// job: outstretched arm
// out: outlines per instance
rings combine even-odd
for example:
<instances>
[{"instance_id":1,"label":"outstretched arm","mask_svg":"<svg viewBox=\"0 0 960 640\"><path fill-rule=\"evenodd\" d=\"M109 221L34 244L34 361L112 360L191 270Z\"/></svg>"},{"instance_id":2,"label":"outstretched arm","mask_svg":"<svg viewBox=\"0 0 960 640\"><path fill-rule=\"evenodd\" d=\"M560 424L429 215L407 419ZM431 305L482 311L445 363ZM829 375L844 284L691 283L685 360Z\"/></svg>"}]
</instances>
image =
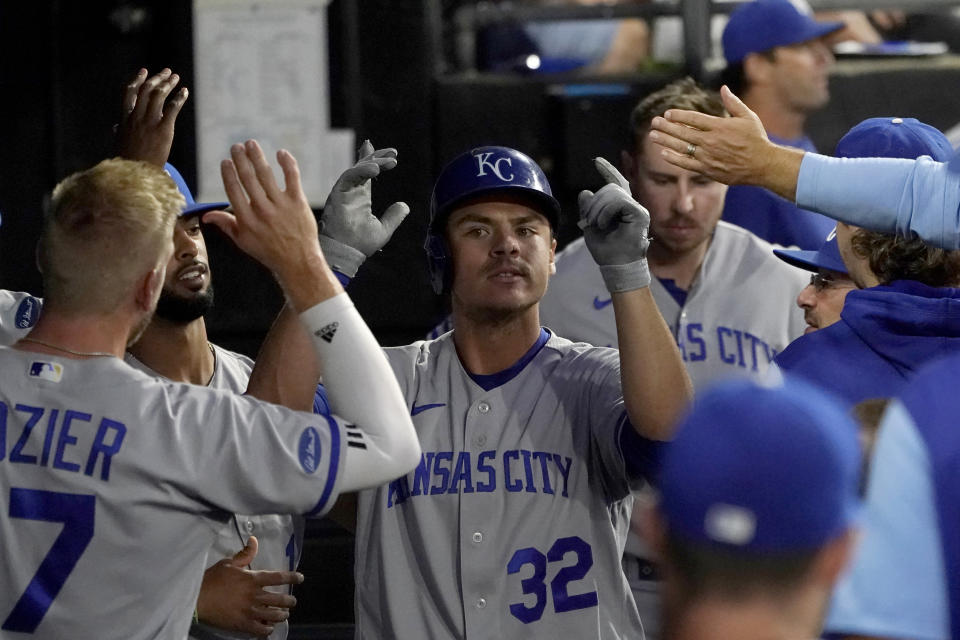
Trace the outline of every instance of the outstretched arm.
<instances>
[{"instance_id":1,"label":"outstretched arm","mask_svg":"<svg viewBox=\"0 0 960 640\"><path fill-rule=\"evenodd\" d=\"M653 119L650 140L663 147L662 154L667 161L679 167L703 174L726 184L750 184L765 187L790 200L795 198L797 178L804 152L770 142L758 117L743 104L726 86L721 91L722 100L731 117L716 117L694 111L672 109Z\"/></svg>"},{"instance_id":2,"label":"outstretched arm","mask_svg":"<svg viewBox=\"0 0 960 640\"><path fill-rule=\"evenodd\" d=\"M372 180L383 171L395 168L397 152L391 148L375 150L370 141L365 141L359 149L357 162L343 173L336 182L326 202L321 220L320 244L324 258L333 270L352 279L363 260L383 246L410 210L405 203L395 203L378 219L372 212ZM306 411L311 408L320 372L310 344L310 337L302 327L295 312L287 304L281 312L268 333L256 360L257 366L249 382L248 393L256 397Z\"/></svg>"},{"instance_id":3,"label":"outstretched arm","mask_svg":"<svg viewBox=\"0 0 960 640\"><path fill-rule=\"evenodd\" d=\"M692 386L675 342L649 290L650 276L647 260L649 213L631 197L627 180L606 160L598 157L594 163L608 184L595 193L582 191L579 198L581 225L587 246L599 266L606 285L612 296L619 342L622 389L628 415L637 432L648 439L665 440L671 437L674 423L692 398Z\"/></svg>"},{"instance_id":4,"label":"outstretched arm","mask_svg":"<svg viewBox=\"0 0 960 640\"><path fill-rule=\"evenodd\" d=\"M917 234L928 243L947 249L960 248L960 174L957 156L949 164L937 163L928 158L909 160L886 158L832 158L776 145L768 141L758 118L724 86L721 92L724 103L732 118L718 118L691 111L671 110L653 120L650 138L663 147L663 157L670 163L730 184L752 184L767 188L807 209L819 212L837 220L884 233Z\"/></svg>"},{"instance_id":5,"label":"outstretched arm","mask_svg":"<svg viewBox=\"0 0 960 640\"><path fill-rule=\"evenodd\" d=\"M297 162L289 152L281 151L276 154L284 175L285 189L280 189L259 145L253 140L244 145L236 144L231 149L231 159L222 163L221 172L233 212L215 211L205 214L205 221L216 225L242 249L272 271L307 330L324 379L331 405L340 418L362 430L366 447L356 457L352 447L341 480L341 492L380 484L404 474L416 465L420 457L419 443L396 379L379 346L327 264L319 246L316 221L301 187Z\"/></svg>"}]
</instances>

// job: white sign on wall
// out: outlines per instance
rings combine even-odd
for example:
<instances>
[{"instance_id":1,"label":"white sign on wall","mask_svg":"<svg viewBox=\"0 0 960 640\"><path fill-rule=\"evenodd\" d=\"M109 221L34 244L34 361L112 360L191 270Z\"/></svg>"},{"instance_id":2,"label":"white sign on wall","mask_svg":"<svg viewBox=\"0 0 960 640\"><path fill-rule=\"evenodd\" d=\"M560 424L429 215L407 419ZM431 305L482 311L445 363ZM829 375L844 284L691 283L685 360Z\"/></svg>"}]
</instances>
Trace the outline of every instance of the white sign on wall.
<instances>
[{"instance_id":1,"label":"white sign on wall","mask_svg":"<svg viewBox=\"0 0 960 640\"><path fill-rule=\"evenodd\" d=\"M304 189L313 207L321 207L337 176L354 162L355 144L353 130L330 130L327 46L327 0L193 0L195 87L190 88L197 115L198 179L198 201L223 200L220 160L229 157L230 145L252 138L261 143L282 185L282 177L275 163L275 152L281 148L290 151L298 160Z\"/></svg>"}]
</instances>

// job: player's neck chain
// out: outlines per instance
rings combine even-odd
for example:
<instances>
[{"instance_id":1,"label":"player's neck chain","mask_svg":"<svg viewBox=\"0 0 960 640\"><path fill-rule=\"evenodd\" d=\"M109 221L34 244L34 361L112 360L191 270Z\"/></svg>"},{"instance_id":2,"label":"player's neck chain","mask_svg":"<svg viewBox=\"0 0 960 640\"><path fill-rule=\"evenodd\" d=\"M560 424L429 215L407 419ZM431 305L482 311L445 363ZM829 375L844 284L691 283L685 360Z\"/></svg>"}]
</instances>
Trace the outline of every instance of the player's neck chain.
<instances>
[{"instance_id":1,"label":"player's neck chain","mask_svg":"<svg viewBox=\"0 0 960 640\"><path fill-rule=\"evenodd\" d=\"M37 339L29 337L24 337L19 340L22 342L29 342L37 344L56 350L77 356L86 357L115 357L115 354L101 351L88 352L78 351L74 350Z\"/></svg>"}]
</instances>

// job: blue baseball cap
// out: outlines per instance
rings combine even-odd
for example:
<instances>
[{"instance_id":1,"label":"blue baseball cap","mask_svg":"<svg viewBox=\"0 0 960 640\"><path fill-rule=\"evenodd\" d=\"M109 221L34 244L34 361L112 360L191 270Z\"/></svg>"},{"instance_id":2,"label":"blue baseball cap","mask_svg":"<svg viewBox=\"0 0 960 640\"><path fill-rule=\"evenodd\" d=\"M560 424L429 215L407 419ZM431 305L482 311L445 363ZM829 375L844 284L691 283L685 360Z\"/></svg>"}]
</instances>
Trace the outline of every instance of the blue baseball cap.
<instances>
[{"instance_id":1,"label":"blue baseball cap","mask_svg":"<svg viewBox=\"0 0 960 640\"><path fill-rule=\"evenodd\" d=\"M737 380L719 384L701 396L679 426L674 441L666 445L662 460L660 510L672 535L684 540L734 550L764 553L812 551L838 536L853 524L859 507L858 486L861 458L857 427L840 405L824 391L794 379L780 386L762 387L751 381Z\"/></svg>"},{"instance_id":2,"label":"blue baseball cap","mask_svg":"<svg viewBox=\"0 0 960 640\"><path fill-rule=\"evenodd\" d=\"M776 47L797 44L822 37L844 28L844 22L819 22L801 12L788 0L756 0L739 6L732 12L722 35L723 52L728 64L741 62L748 54L768 51Z\"/></svg>"},{"instance_id":3,"label":"blue baseball cap","mask_svg":"<svg viewBox=\"0 0 960 640\"><path fill-rule=\"evenodd\" d=\"M212 210L224 210L231 206L229 202L199 203L195 202L192 194L184 179L177 169L171 163L167 163L163 166L165 171L174 181L178 189L184 197L186 202L185 206L181 212L179 217L185 217L195 215L200 215Z\"/></svg>"},{"instance_id":4,"label":"blue baseball cap","mask_svg":"<svg viewBox=\"0 0 960 640\"><path fill-rule=\"evenodd\" d=\"M814 272L825 269L845 274L849 273L840 254L836 237L835 227L827 236L817 251L799 250L775 249L773 252L776 256L787 263L805 270Z\"/></svg>"},{"instance_id":5,"label":"blue baseball cap","mask_svg":"<svg viewBox=\"0 0 960 640\"><path fill-rule=\"evenodd\" d=\"M948 162L954 156L955 152L946 136L939 130L914 118L887 117L868 118L852 128L838 142L835 149L835 156L851 158L870 157L881 157L915 159L921 156L929 156L938 162Z\"/></svg>"}]
</instances>

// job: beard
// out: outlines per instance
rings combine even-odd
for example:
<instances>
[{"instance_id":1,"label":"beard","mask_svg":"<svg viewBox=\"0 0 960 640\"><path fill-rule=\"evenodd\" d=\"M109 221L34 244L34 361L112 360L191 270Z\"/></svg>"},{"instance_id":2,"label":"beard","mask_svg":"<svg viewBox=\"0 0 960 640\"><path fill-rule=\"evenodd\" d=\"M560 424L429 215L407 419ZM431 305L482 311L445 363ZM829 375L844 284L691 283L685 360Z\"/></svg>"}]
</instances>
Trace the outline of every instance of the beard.
<instances>
[{"instance_id":1,"label":"beard","mask_svg":"<svg viewBox=\"0 0 960 640\"><path fill-rule=\"evenodd\" d=\"M214 302L214 294L212 283L205 291L189 298L180 296L164 288L158 300L155 313L156 317L177 324L186 324L204 316L212 307Z\"/></svg>"}]
</instances>

